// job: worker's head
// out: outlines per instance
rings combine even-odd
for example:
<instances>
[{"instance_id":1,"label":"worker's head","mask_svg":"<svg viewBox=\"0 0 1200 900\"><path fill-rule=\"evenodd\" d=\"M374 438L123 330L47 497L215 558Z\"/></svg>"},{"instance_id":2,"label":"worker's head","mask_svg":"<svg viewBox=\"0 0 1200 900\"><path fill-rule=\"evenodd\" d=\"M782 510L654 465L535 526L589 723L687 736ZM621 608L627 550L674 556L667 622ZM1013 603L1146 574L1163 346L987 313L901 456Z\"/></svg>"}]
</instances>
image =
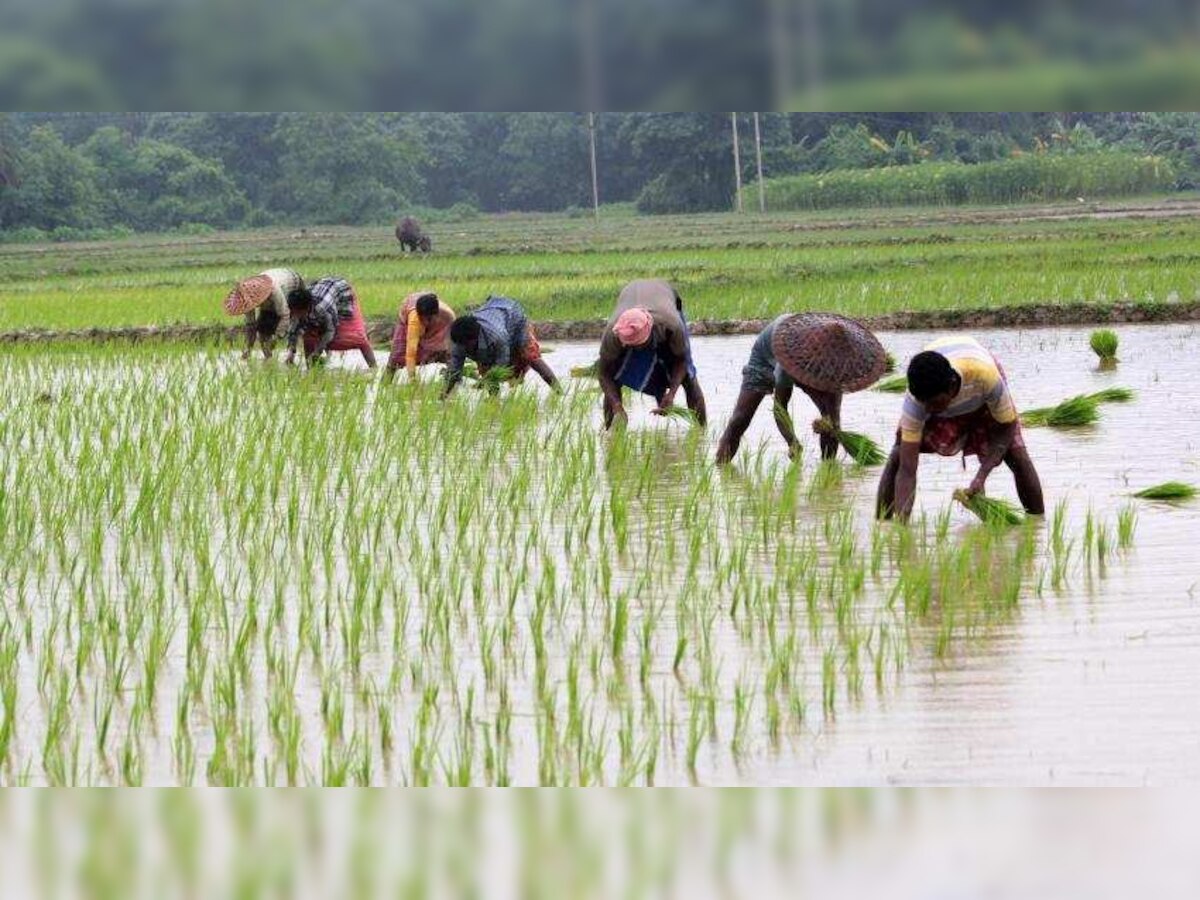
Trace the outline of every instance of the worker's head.
<instances>
[{"instance_id":1,"label":"worker's head","mask_svg":"<svg viewBox=\"0 0 1200 900\"><path fill-rule=\"evenodd\" d=\"M437 295L433 293L427 293L420 296L417 300L415 306L416 311L421 320L427 324L436 316L439 310L439 301Z\"/></svg>"},{"instance_id":2,"label":"worker's head","mask_svg":"<svg viewBox=\"0 0 1200 900\"><path fill-rule=\"evenodd\" d=\"M613 325L613 332L621 344L626 347L637 348L645 346L650 340L653 329L653 318L649 311L639 306L626 310L619 315Z\"/></svg>"},{"instance_id":3,"label":"worker's head","mask_svg":"<svg viewBox=\"0 0 1200 900\"><path fill-rule=\"evenodd\" d=\"M930 413L937 414L946 409L958 394L961 386L961 378L944 355L935 351L924 351L915 355L910 362L907 371L907 379L909 391Z\"/></svg>"},{"instance_id":4,"label":"worker's head","mask_svg":"<svg viewBox=\"0 0 1200 900\"><path fill-rule=\"evenodd\" d=\"M468 351L474 351L477 345L481 328L477 319L471 315L465 315L456 319L451 327L450 334L451 341L458 345L465 347Z\"/></svg>"},{"instance_id":5,"label":"worker's head","mask_svg":"<svg viewBox=\"0 0 1200 900\"><path fill-rule=\"evenodd\" d=\"M290 291L286 298L289 312L293 314L303 314L308 312L312 307L314 302L314 298L307 287L300 287Z\"/></svg>"}]
</instances>

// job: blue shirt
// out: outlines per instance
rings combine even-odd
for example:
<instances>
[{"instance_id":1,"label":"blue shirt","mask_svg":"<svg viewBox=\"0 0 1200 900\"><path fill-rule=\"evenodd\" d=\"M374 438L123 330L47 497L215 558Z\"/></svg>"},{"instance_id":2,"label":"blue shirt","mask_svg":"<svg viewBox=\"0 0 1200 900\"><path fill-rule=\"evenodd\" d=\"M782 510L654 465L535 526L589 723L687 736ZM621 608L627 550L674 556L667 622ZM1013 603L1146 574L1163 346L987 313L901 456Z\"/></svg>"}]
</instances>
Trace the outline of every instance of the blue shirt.
<instances>
[{"instance_id":1,"label":"blue shirt","mask_svg":"<svg viewBox=\"0 0 1200 900\"><path fill-rule=\"evenodd\" d=\"M484 304L469 314L478 321L480 328L479 337L474 350L470 351L464 346L450 340L450 362L447 374L448 385L453 386L461 379L463 367L467 358L473 359L483 372L494 366L510 366L527 342L528 330L528 320L524 311L516 301L504 297L490 296Z\"/></svg>"}]
</instances>

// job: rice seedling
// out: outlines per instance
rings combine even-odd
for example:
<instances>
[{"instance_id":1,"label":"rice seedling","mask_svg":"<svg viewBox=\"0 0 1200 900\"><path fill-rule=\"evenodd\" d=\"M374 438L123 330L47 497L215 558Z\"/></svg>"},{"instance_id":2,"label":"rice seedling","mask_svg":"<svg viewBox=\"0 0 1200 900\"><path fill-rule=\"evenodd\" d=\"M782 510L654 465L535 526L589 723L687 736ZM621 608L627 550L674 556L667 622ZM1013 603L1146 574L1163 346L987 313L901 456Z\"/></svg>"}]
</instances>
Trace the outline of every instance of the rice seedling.
<instances>
[{"instance_id":1,"label":"rice seedling","mask_svg":"<svg viewBox=\"0 0 1200 900\"><path fill-rule=\"evenodd\" d=\"M1084 395L1089 399L1093 400L1100 403L1111 402L1123 403L1132 401L1136 397L1136 393L1132 389L1121 387L1112 387Z\"/></svg>"},{"instance_id":2,"label":"rice seedling","mask_svg":"<svg viewBox=\"0 0 1200 900\"><path fill-rule=\"evenodd\" d=\"M816 433L834 436L845 450L858 465L865 466L881 465L888 458L878 444L865 435L836 428L829 419L822 417L814 422L813 428Z\"/></svg>"},{"instance_id":3,"label":"rice seedling","mask_svg":"<svg viewBox=\"0 0 1200 900\"><path fill-rule=\"evenodd\" d=\"M1119 342L1117 334L1112 329L1097 329L1092 332L1089 338L1089 346L1098 357L1102 364L1115 362Z\"/></svg>"},{"instance_id":4,"label":"rice seedling","mask_svg":"<svg viewBox=\"0 0 1200 900\"><path fill-rule=\"evenodd\" d=\"M897 362L895 356L889 351L885 351L885 357L884 374L891 374L895 372L897 367Z\"/></svg>"},{"instance_id":5,"label":"rice seedling","mask_svg":"<svg viewBox=\"0 0 1200 900\"><path fill-rule=\"evenodd\" d=\"M1198 491L1196 487L1188 483L1177 481L1170 481L1142 489L1134 493L1133 496L1140 499L1158 500L1176 502L1180 502L1192 499L1197 495Z\"/></svg>"},{"instance_id":6,"label":"rice seedling","mask_svg":"<svg viewBox=\"0 0 1200 900\"><path fill-rule=\"evenodd\" d=\"M673 405L665 408L665 415L669 418L674 418L694 427L698 427L700 423L694 411L684 406Z\"/></svg>"},{"instance_id":7,"label":"rice seedling","mask_svg":"<svg viewBox=\"0 0 1200 900\"><path fill-rule=\"evenodd\" d=\"M1117 529L1118 547L1123 550L1132 547L1137 521L1137 509L1132 503L1128 503L1118 511L1117 522Z\"/></svg>"},{"instance_id":8,"label":"rice seedling","mask_svg":"<svg viewBox=\"0 0 1200 900\"><path fill-rule=\"evenodd\" d=\"M587 379L593 379L597 377L599 369L599 361L597 360L587 365L572 367L569 371L571 378Z\"/></svg>"},{"instance_id":9,"label":"rice seedling","mask_svg":"<svg viewBox=\"0 0 1200 900\"><path fill-rule=\"evenodd\" d=\"M954 492L953 497L957 501L987 524L993 524L1010 526L1021 524L1024 520L1024 515L1015 505L1002 499L989 497L982 493L968 494L965 490L959 489Z\"/></svg>"},{"instance_id":10,"label":"rice seedling","mask_svg":"<svg viewBox=\"0 0 1200 900\"><path fill-rule=\"evenodd\" d=\"M1092 425L1099 419L1098 399L1087 395L1076 395L1052 407L1041 407L1023 411L1020 416L1022 424L1031 427L1041 427L1068 428Z\"/></svg>"},{"instance_id":11,"label":"rice seedling","mask_svg":"<svg viewBox=\"0 0 1200 900\"><path fill-rule=\"evenodd\" d=\"M1029 567L1013 539L990 541L953 528L948 515L863 533L847 468L834 464L807 470L766 452L751 456L732 478L715 475L706 441L657 428L611 440L580 424L594 413L592 396L519 390L503 405L468 397L443 405L435 389L394 400L364 378L304 379L266 368L253 380L218 352L156 348L29 351L16 348L0 356L0 376L18 397L46 389L73 399L0 421L12 464L0 472L0 570L9 598L0 621L0 783L423 784L610 784L731 780L751 753L766 764L808 738L810 704L832 719L874 687L883 693L920 642L947 655L1012 610ZM1084 562L1065 519L1058 525L1063 583ZM321 428L294 428L297 412L321 409ZM1108 554L1094 528L1090 565Z\"/></svg>"},{"instance_id":12,"label":"rice seedling","mask_svg":"<svg viewBox=\"0 0 1200 900\"><path fill-rule=\"evenodd\" d=\"M908 390L907 376L903 374L881 379L871 389L888 393L904 393Z\"/></svg>"}]
</instances>

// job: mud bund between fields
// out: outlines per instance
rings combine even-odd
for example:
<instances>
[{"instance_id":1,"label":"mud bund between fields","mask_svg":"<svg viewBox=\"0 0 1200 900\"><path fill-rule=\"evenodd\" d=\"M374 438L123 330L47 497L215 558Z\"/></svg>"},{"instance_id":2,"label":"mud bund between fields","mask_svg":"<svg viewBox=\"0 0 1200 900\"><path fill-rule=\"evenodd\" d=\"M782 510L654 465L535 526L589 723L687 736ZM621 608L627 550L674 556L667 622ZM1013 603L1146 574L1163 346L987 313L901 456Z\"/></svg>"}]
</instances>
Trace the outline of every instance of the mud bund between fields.
<instances>
[{"instance_id":1,"label":"mud bund between fields","mask_svg":"<svg viewBox=\"0 0 1200 900\"><path fill-rule=\"evenodd\" d=\"M1162 323L1200 321L1199 301L1166 303L1119 303L1032 304L994 309L907 311L862 318L864 323L877 330L915 330L1005 328L1031 328L1097 324ZM179 325L63 330L24 329L0 333L0 343L94 341L167 342L240 341L244 339L244 326L240 325ZM543 321L534 323L541 340L591 340L600 338L605 319L566 321ZM768 320L755 319L708 320L699 319L689 322L693 335L743 335L758 333ZM395 320L390 317L370 317L367 322L372 343L383 344L390 342Z\"/></svg>"}]
</instances>

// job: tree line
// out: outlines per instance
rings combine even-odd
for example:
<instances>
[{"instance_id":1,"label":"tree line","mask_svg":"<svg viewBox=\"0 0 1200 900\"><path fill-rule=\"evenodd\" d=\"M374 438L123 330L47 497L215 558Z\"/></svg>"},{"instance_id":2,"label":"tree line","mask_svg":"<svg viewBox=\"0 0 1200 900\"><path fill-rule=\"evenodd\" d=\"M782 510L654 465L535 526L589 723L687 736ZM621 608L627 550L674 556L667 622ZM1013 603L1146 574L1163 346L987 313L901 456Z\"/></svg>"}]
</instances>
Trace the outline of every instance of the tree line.
<instances>
[{"instance_id":1,"label":"tree line","mask_svg":"<svg viewBox=\"0 0 1200 900\"><path fill-rule=\"evenodd\" d=\"M7 236L42 233L71 238L96 230L148 231L297 224L383 224L405 213L467 217L477 212L581 210L591 205L588 116L576 113L15 113L0 115L0 230ZM765 177L848 169L919 164L926 161L978 163L1030 152L1063 153L1121 148L1171 159L1181 189L1200 180L1200 113L1045 114L1041 113L766 113L759 117ZM645 214L730 209L735 188L729 113L604 113L596 116L596 142L602 202L632 202ZM738 116L744 180L754 180L756 166L750 113Z\"/></svg>"}]
</instances>

